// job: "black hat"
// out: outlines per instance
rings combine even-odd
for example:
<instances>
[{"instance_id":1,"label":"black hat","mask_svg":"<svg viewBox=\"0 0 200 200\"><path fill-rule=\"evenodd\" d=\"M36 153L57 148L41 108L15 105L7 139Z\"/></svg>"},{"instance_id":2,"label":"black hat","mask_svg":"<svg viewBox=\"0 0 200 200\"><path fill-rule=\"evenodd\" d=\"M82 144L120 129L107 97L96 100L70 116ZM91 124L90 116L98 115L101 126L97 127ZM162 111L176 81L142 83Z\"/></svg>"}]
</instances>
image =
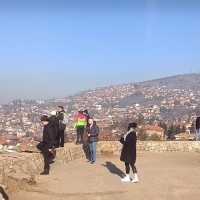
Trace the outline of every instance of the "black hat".
<instances>
[{"instance_id":1,"label":"black hat","mask_svg":"<svg viewBox=\"0 0 200 200\"><path fill-rule=\"evenodd\" d=\"M49 117L47 115L43 115L41 118L41 121L44 122L49 122Z\"/></svg>"},{"instance_id":2,"label":"black hat","mask_svg":"<svg viewBox=\"0 0 200 200\"><path fill-rule=\"evenodd\" d=\"M58 108L62 108L60 109L64 110L64 107L62 106L58 106Z\"/></svg>"},{"instance_id":3,"label":"black hat","mask_svg":"<svg viewBox=\"0 0 200 200\"><path fill-rule=\"evenodd\" d=\"M129 131L131 128L137 128L137 123L129 123L128 128Z\"/></svg>"}]
</instances>

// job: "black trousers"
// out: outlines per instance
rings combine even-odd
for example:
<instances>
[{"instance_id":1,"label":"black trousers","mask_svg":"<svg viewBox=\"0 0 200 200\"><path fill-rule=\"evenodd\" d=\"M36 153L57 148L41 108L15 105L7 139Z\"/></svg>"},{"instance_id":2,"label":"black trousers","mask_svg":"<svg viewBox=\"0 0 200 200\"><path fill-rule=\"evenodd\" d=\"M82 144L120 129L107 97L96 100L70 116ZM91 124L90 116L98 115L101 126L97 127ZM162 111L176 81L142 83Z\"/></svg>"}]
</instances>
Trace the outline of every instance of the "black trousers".
<instances>
[{"instance_id":1,"label":"black trousers","mask_svg":"<svg viewBox=\"0 0 200 200\"><path fill-rule=\"evenodd\" d=\"M38 144L37 147L42 153L44 160L44 170L49 170L50 169L50 165L49 162L50 164L50 159L51 153L50 153L48 145L47 145L42 142Z\"/></svg>"},{"instance_id":2,"label":"black trousers","mask_svg":"<svg viewBox=\"0 0 200 200\"><path fill-rule=\"evenodd\" d=\"M77 127L77 138L76 143L79 144L83 144L83 137L85 129L84 126L80 126L82 127Z\"/></svg>"},{"instance_id":3,"label":"black trousers","mask_svg":"<svg viewBox=\"0 0 200 200\"><path fill-rule=\"evenodd\" d=\"M126 173L127 174L131 173L130 172L130 166L132 169L134 174L137 173L137 168L135 167L135 163L134 162L132 163L125 163Z\"/></svg>"},{"instance_id":4,"label":"black trousers","mask_svg":"<svg viewBox=\"0 0 200 200\"><path fill-rule=\"evenodd\" d=\"M89 161L90 161L90 153L89 144L85 142L84 144L83 142L83 147L82 145L85 155L86 159Z\"/></svg>"},{"instance_id":5,"label":"black trousers","mask_svg":"<svg viewBox=\"0 0 200 200\"><path fill-rule=\"evenodd\" d=\"M65 139L65 130L59 130L58 137L58 139L57 144L58 142L57 146L60 147L64 147Z\"/></svg>"}]
</instances>

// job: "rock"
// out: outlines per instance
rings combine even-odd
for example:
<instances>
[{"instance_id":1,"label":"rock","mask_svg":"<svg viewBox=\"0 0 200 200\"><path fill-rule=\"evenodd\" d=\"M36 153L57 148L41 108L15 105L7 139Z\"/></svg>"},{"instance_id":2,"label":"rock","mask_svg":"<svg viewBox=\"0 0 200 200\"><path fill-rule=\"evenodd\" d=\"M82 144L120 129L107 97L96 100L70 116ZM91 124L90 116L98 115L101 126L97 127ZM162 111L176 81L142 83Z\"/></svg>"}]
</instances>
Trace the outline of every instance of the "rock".
<instances>
[{"instance_id":1,"label":"rock","mask_svg":"<svg viewBox=\"0 0 200 200\"><path fill-rule=\"evenodd\" d=\"M20 143L22 144L18 145L17 150L17 152L31 152L29 153L35 152L39 152L37 153L41 152L37 149L38 142L34 141L32 141L28 143L27 142L25 143Z\"/></svg>"}]
</instances>

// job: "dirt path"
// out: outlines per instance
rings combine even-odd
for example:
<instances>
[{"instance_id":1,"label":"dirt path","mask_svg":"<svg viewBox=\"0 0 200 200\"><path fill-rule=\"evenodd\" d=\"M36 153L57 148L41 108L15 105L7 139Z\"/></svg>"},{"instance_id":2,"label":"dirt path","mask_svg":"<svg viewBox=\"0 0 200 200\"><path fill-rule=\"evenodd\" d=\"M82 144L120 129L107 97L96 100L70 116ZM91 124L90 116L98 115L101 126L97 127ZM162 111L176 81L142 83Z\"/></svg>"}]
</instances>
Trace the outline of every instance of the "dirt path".
<instances>
[{"instance_id":1,"label":"dirt path","mask_svg":"<svg viewBox=\"0 0 200 200\"><path fill-rule=\"evenodd\" d=\"M38 185L30 190L32 191L22 191L10 198L13 200L90 200L130 200L134 199L139 200L145 200L149 199L156 200L199 200L200 196L200 191L199 187L200 183L200 154L194 153L144 153L139 156L137 165L139 170L139 174L141 181L139 184L134 184L130 183L126 184L121 184L120 177L123 173L124 167L117 157L106 157L98 159L97 165L91 165L83 160L78 160L68 164L56 163L52 166L51 175L46 177L38 177Z\"/></svg>"}]
</instances>

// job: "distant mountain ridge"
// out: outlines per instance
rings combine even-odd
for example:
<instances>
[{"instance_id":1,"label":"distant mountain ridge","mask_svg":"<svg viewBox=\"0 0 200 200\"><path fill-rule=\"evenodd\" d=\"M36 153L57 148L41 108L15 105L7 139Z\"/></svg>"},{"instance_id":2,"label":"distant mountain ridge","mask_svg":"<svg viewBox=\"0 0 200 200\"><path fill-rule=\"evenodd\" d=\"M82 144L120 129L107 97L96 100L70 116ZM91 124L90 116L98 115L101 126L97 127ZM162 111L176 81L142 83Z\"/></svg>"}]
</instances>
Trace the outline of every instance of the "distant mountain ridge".
<instances>
[{"instance_id":1,"label":"distant mountain ridge","mask_svg":"<svg viewBox=\"0 0 200 200\"><path fill-rule=\"evenodd\" d=\"M200 88L200 73L196 73L194 74L189 74L179 75L162 78L157 79L148 81L146 81L139 83L138 84L142 86L165 86L170 89L174 89L177 88L182 89L186 89L199 90Z\"/></svg>"},{"instance_id":2,"label":"distant mountain ridge","mask_svg":"<svg viewBox=\"0 0 200 200\"><path fill-rule=\"evenodd\" d=\"M100 87L94 89L90 89L79 92L73 95L68 96L61 98L71 98L82 95L89 92L100 91L98 90L103 91L110 88L115 87L115 88L120 87L127 85L135 85L139 87L159 87L166 86L166 88L173 89L190 89L194 91L200 91L200 73L195 73L191 74L187 74L171 76L161 78L157 79L149 80L141 82L133 82L121 84L112 85L108 86ZM145 100L144 99L144 96L140 95L132 94L127 100L132 99L132 103ZM43 100L46 102L51 102L57 99L55 98L53 99L49 99ZM126 104L126 103L126 99L124 103L123 101L122 104ZM29 101L33 101L29 99L28 99L26 100ZM34 101L36 101L36 100L32 100Z\"/></svg>"}]
</instances>

